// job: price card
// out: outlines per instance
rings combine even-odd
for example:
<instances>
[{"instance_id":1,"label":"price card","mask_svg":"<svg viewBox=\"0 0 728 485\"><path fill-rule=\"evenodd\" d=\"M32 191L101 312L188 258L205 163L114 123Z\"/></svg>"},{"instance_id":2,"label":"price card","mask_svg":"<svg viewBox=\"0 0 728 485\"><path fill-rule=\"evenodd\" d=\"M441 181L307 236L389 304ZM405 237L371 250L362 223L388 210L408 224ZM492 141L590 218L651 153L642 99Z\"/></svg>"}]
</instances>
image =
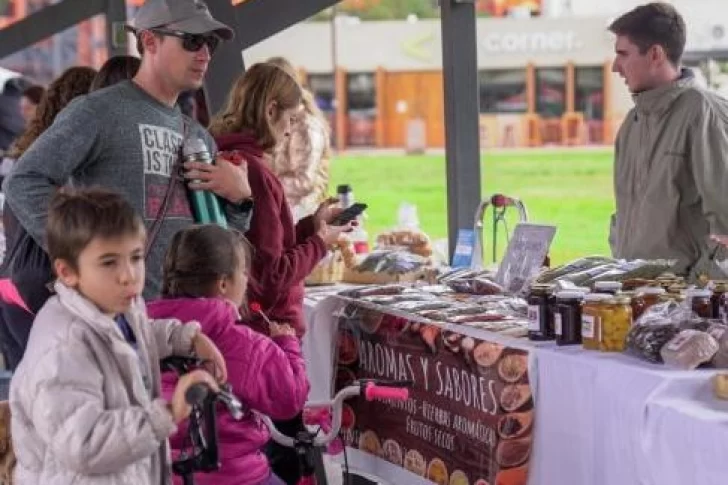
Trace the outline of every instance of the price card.
<instances>
[{"instance_id":1,"label":"price card","mask_svg":"<svg viewBox=\"0 0 728 485\"><path fill-rule=\"evenodd\" d=\"M495 281L505 288L508 293L516 294L524 291L526 286L540 271L556 232L555 226L524 223L520 223L515 228L503 260L500 265Z\"/></svg>"}]
</instances>

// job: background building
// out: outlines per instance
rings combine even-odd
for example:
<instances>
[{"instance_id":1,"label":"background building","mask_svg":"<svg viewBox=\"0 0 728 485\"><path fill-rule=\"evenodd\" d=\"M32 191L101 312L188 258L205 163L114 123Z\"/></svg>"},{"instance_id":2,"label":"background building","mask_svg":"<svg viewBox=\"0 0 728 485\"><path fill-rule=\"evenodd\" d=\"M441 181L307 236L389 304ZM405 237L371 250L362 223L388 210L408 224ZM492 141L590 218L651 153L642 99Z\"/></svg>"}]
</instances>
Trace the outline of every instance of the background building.
<instances>
[{"instance_id":1,"label":"background building","mask_svg":"<svg viewBox=\"0 0 728 485\"><path fill-rule=\"evenodd\" d=\"M581 19L536 17L532 18L482 18L478 20L478 58L482 139L485 146L535 146L545 144L611 143L616 127L632 103L621 81L611 73L613 42L606 30L608 18L594 17ZM338 19L335 36L336 56L331 55L332 27L325 23L301 23L245 51L246 62L257 62L276 55L285 55L299 68L323 109L328 112L335 127L337 144L341 148L355 146L399 147L423 142L420 128L424 127L424 142L427 147L444 147L441 33L438 20L359 22L349 17Z\"/></svg>"},{"instance_id":2,"label":"background building","mask_svg":"<svg viewBox=\"0 0 728 485\"><path fill-rule=\"evenodd\" d=\"M645 2L633 0L615 0L607 3L590 0L477 0L478 20L478 65L480 81L481 139L483 146L526 146L612 143L617 128L632 102L621 80L610 72L614 42L605 27L617 15ZM436 15L436 1L414 0L395 4L386 0L343 0L338 9L345 14L330 21L300 23L243 52L247 64L283 54L297 66L325 112L329 115L337 147L443 147L444 139L440 24L437 19L420 19L404 11L411 8L426 16ZM1 66L20 72L37 83L46 84L68 67L77 64L99 67L107 58L103 17L99 16L0 61ZM728 94L728 0L672 0L687 19L689 36L686 64L698 68L710 86ZM0 0L0 27L4 26L59 0ZM408 20L361 21L354 14L372 18L385 18L394 15ZM128 0L129 17L145 0ZM326 19L326 11L316 17Z\"/></svg>"}]
</instances>

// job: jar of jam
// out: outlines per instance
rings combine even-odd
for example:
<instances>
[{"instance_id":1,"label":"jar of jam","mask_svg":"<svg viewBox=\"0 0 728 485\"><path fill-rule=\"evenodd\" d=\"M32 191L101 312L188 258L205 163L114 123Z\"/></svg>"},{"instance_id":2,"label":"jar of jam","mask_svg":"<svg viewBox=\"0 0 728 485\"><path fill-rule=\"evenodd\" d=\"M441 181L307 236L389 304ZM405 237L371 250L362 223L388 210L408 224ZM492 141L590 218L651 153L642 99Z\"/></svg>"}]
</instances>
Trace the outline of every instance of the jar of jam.
<instances>
[{"instance_id":1,"label":"jar of jam","mask_svg":"<svg viewBox=\"0 0 728 485\"><path fill-rule=\"evenodd\" d=\"M666 292L663 288L657 287L643 287L636 290L631 302L633 318L636 321L646 310L660 301L660 297L666 294Z\"/></svg>"},{"instance_id":2,"label":"jar of jam","mask_svg":"<svg viewBox=\"0 0 728 485\"><path fill-rule=\"evenodd\" d=\"M711 296L712 316L713 319L718 319L726 323L726 307L725 305L726 293L728 293L728 284L722 282L715 285Z\"/></svg>"},{"instance_id":3,"label":"jar of jam","mask_svg":"<svg viewBox=\"0 0 728 485\"><path fill-rule=\"evenodd\" d=\"M534 284L531 287L527 297L529 330L528 335L530 340L537 341L553 340L555 338L554 331L554 324L552 306L552 285Z\"/></svg>"},{"instance_id":4,"label":"jar of jam","mask_svg":"<svg viewBox=\"0 0 728 485\"><path fill-rule=\"evenodd\" d=\"M577 345L582 343L581 334L582 303L585 293L577 291L561 291L556 294L556 302L554 314L554 331L557 345Z\"/></svg>"},{"instance_id":5,"label":"jar of jam","mask_svg":"<svg viewBox=\"0 0 728 485\"><path fill-rule=\"evenodd\" d=\"M691 289L686 292L686 300L693 312L700 317L707 319L712 318L713 312L712 301L711 303L712 291L705 289Z\"/></svg>"},{"instance_id":6,"label":"jar of jam","mask_svg":"<svg viewBox=\"0 0 728 485\"><path fill-rule=\"evenodd\" d=\"M615 295L622 290L622 283L617 281L599 281L594 284L594 291L595 293Z\"/></svg>"},{"instance_id":7,"label":"jar of jam","mask_svg":"<svg viewBox=\"0 0 728 485\"><path fill-rule=\"evenodd\" d=\"M582 310L582 316L581 333L583 348L590 350L599 350L601 337L602 326L606 308L604 303L612 299L612 295L606 294L593 293L585 295Z\"/></svg>"},{"instance_id":8,"label":"jar of jam","mask_svg":"<svg viewBox=\"0 0 728 485\"><path fill-rule=\"evenodd\" d=\"M605 352L622 352L625 348L625 339L632 325L632 308L630 299L623 297L618 297L602 302L607 308L603 315L601 330L601 337L599 350Z\"/></svg>"}]
</instances>

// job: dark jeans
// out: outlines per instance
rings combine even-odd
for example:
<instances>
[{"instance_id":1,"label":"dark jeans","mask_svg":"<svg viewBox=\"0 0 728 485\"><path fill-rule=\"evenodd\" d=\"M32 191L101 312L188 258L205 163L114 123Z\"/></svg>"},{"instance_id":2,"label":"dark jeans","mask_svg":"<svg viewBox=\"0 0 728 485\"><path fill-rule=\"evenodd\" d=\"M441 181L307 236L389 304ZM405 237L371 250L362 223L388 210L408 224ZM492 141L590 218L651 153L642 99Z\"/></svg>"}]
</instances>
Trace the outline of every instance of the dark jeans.
<instances>
[{"instance_id":1,"label":"dark jeans","mask_svg":"<svg viewBox=\"0 0 728 485\"><path fill-rule=\"evenodd\" d=\"M27 345L29 335L34 318L34 316L19 306L2 301L0 301L0 347L5 357L8 370L14 371L22 358Z\"/></svg>"},{"instance_id":2,"label":"dark jeans","mask_svg":"<svg viewBox=\"0 0 728 485\"><path fill-rule=\"evenodd\" d=\"M272 471L276 475L287 485L296 485L301 477L301 473L299 461L295 449L282 446L276 443L271 440L266 447L266 453L268 457ZM284 421L274 421L275 426L285 435L293 437L300 431L305 429L302 414L300 414L293 419Z\"/></svg>"}]
</instances>

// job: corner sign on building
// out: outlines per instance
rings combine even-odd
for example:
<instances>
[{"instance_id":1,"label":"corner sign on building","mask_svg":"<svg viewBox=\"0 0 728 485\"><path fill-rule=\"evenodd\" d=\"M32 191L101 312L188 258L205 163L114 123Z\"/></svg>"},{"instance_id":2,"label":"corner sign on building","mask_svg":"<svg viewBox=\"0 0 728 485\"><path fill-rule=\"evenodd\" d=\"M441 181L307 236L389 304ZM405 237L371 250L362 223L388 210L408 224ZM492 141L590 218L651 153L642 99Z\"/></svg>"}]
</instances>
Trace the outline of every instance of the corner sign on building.
<instances>
[{"instance_id":1,"label":"corner sign on building","mask_svg":"<svg viewBox=\"0 0 728 485\"><path fill-rule=\"evenodd\" d=\"M583 47L583 43L579 40L577 33L573 31L552 31L550 32L517 32L487 33L479 38L481 46L486 52L493 54L530 54L565 53L575 51Z\"/></svg>"}]
</instances>

